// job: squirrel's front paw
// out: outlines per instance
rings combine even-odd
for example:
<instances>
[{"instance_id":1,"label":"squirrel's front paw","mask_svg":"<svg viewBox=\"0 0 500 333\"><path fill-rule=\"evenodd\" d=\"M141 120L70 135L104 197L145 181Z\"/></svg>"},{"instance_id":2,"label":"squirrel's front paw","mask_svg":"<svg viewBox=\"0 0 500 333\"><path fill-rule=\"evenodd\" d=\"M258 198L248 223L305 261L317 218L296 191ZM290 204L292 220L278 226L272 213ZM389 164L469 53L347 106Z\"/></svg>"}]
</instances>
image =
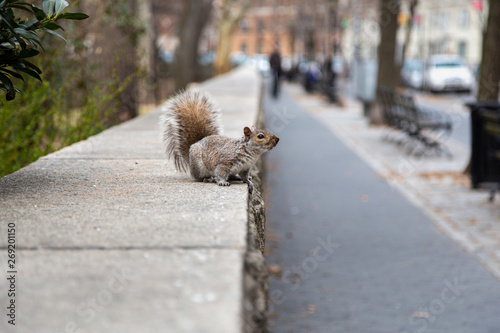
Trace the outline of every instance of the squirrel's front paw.
<instances>
[{"instance_id":1,"label":"squirrel's front paw","mask_svg":"<svg viewBox=\"0 0 500 333\"><path fill-rule=\"evenodd\" d=\"M230 186L230 183L228 181L224 180L219 180L217 184L220 186Z\"/></svg>"}]
</instances>

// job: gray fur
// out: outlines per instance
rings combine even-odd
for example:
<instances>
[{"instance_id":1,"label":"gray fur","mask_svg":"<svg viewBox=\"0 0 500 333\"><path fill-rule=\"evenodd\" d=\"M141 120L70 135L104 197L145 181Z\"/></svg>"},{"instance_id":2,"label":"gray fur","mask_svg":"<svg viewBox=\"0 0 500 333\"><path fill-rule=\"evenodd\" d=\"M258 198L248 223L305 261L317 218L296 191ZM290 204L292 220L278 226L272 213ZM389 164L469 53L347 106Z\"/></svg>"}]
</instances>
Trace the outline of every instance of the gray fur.
<instances>
[{"instance_id":1,"label":"gray fur","mask_svg":"<svg viewBox=\"0 0 500 333\"><path fill-rule=\"evenodd\" d=\"M187 91L174 96L163 105L160 123L162 138L167 156L173 158L177 171L188 171L195 180L215 182L222 186L230 186L229 179L236 179L238 175L244 183L248 183L250 193L254 189L249 176L249 170L262 154L275 147L279 139L270 132L259 130L252 131L246 126L244 130L244 136L240 139L229 138L221 135L220 113L211 99L206 93Z\"/></svg>"}]
</instances>

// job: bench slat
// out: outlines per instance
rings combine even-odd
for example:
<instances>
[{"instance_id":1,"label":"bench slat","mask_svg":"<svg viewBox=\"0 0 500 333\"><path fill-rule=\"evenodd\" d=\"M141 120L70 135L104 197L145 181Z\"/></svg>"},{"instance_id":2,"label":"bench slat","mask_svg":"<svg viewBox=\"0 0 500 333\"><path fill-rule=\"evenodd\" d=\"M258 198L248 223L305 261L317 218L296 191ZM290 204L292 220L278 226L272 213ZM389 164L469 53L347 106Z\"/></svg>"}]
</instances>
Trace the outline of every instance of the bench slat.
<instances>
[{"instance_id":1,"label":"bench slat","mask_svg":"<svg viewBox=\"0 0 500 333\"><path fill-rule=\"evenodd\" d=\"M436 137L440 136L434 134L440 131L449 134L452 129L452 124L450 116L435 109L417 105L412 96L396 92L392 89L381 87L378 91L384 114L390 126L392 126L404 132L410 137L418 140L423 143L425 147L435 149L442 151L441 144ZM431 136L425 134L424 131L436 132Z\"/></svg>"}]
</instances>

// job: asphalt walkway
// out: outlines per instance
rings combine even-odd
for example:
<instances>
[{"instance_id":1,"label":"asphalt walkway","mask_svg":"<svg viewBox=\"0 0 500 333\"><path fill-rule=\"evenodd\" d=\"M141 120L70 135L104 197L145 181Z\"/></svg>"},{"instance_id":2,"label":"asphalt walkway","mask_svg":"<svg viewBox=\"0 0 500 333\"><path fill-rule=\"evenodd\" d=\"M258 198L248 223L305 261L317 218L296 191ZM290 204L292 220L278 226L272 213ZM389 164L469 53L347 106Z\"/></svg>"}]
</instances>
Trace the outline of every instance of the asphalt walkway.
<instances>
[{"instance_id":1,"label":"asphalt walkway","mask_svg":"<svg viewBox=\"0 0 500 333\"><path fill-rule=\"evenodd\" d=\"M500 331L500 283L484 265L436 228L434 223L422 209L411 202L389 182L333 133L332 129L305 111L310 99L293 100L285 90L278 100L272 100L267 93L263 103L268 126L277 133L282 144L268 157L267 198L268 264L272 275L269 287L270 331L275 332L312 332L316 333L347 332L408 332L494 333Z\"/></svg>"}]
</instances>

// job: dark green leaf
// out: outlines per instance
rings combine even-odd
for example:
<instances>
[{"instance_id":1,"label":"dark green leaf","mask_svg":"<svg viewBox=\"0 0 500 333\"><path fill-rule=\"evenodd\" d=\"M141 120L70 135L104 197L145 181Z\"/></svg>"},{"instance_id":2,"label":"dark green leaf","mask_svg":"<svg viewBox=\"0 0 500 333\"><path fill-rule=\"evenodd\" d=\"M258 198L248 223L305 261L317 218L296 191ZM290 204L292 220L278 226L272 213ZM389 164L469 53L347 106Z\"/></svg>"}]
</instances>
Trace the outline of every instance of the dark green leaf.
<instances>
[{"instance_id":1,"label":"dark green leaf","mask_svg":"<svg viewBox=\"0 0 500 333\"><path fill-rule=\"evenodd\" d=\"M14 88L14 86L12 82L9 78L9 77L4 74L0 73L0 82L2 83L3 87L7 92L6 97L7 101L13 100L15 97L16 92Z\"/></svg>"},{"instance_id":2,"label":"dark green leaf","mask_svg":"<svg viewBox=\"0 0 500 333\"><path fill-rule=\"evenodd\" d=\"M40 52L34 49L25 49L20 52L18 58L20 59L29 58L38 55Z\"/></svg>"},{"instance_id":3,"label":"dark green leaf","mask_svg":"<svg viewBox=\"0 0 500 333\"><path fill-rule=\"evenodd\" d=\"M40 43L40 40L38 36L35 32L26 30L21 28L14 28L13 31L17 34L28 40L34 40Z\"/></svg>"},{"instance_id":4,"label":"dark green leaf","mask_svg":"<svg viewBox=\"0 0 500 333\"><path fill-rule=\"evenodd\" d=\"M3 68L1 69L0 70L1 71L2 71L16 78L24 81L24 78L18 73L14 71L8 70L4 68Z\"/></svg>"},{"instance_id":5,"label":"dark green leaf","mask_svg":"<svg viewBox=\"0 0 500 333\"><path fill-rule=\"evenodd\" d=\"M9 77L6 75L0 72L0 82L2 82L7 91L8 90L14 89L14 88L13 84Z\"/></svg>"},{"instance_id":6,"label":"dark green leaf","mask_svg":"<svg viewBox=\"0 0 500 333\"><path fill-rule=\"evenodd\" d=\"M28 28L37 23L38 23L38 20L36 19L30 19L32 20L27 20L21 24L20 25L21 27Z\"/></svg>"},{"instance_id":7,"label":"dark green leaf","mask_svg":"<svg viewBox=\"0 0 500 333\"><path fill-rule=\"evenodd\" d=\"M68 43L66 39L61 35L52 30L46 30L46 32L56 36L62 39L67 43Z\"/></svg>"},{"instance_id":8,"label":"dark green leaf","mask_svg":"<svg viewBox=\"0 0 500 333\"><path fill-rule=\"evenodd\" d=\"M23 72L39 80L39 81L43 81L42 80L39 74L35 71L25 68L19 68L18 70Z\"/></svg>"},{"instance_id":9,"label":"dark green leaf","mask_svg":"<svg viewBox=\"0 0 500 333\"><path fill-rule=\"evenodd\" d=\"M2 26L5 25L5 28L10 30L17 25L15 21L14 20L13 16L9 16L5 11L2 11L2 17L1 15L2 20L0 20Z\"/></svg>"},{"instance_id":10,"label":"dark green leaf","mask_svg":"<svg viewBox=\"0 0 500 333\"><path fill-rule=\"evenodd\" d=\"M89 18L89 16L83 13L65 13L58 16L57 19L61 19L78 20L83 20Z\"/></svg>"},{"instance_id":11,"label":"dark green leaf","mask_svg":"<svg viewBox=\"0 0 500 333\"><path fill-rule=\"evenodd\" d=\"M43 20L45 17L46 19L46 15L44 11L34 5L32 5L32 10L36 17L39 21Z\"/></svg>"},{"instance_id":12,"label":"dark green leaf","mask_svg":"<svg viewBox=\"0 0 500 333\"><path fill-rule=\"evenodd\" d=\"M22 63L26 65L28 67L34 70L39 74L43 73L42 72L39 68L30 62L25 60L23 60Z\"/></svg>"},{"instance_id":13,"label":"dark green leaf","mask_svg":"<svg viewBox=\"0 0 500 333\"><path fill-rule=\"evenodd\" d=\"M49 22L45 24L44 23L43 28L45 28L51 30L57 30L59 29L64 30L61 26L53 22Z\"/></svg>"},{"instance_id":14,"label":"dark green leaf","mask_svg":"<svg viewBox=\"0 0 500 333\"><path fill-rule=\"evenodd\" d=\"M24 26L26 30L36 30L40 25L40 23L38 19L33 19L28 21L27 21L22 25Z\"/></svg>"},{"instance_id":15,"label":"dark green leaf","mask_svg":"<svg viewBox=\"0 0 500 333\"><path fill-rule=\"evenodd\" d=\"M2 50L15 50L17 49L17 45L16 44L13 40L10 40L5 43L2 43L1 46ZM10 48L8 47L9 45L11 46Z\"/></svg>"},{"instance_id":16,"label":"dark green leaf","mask_svg":"<svg viewBox=\"0 0 500 333\"><path fill-rule=\"evenodd\" d=\"M22 10L27 11L31 13L33 11L30 9L30 5L26 3L22 3L18 4L13 4L8 6L11 8L16 8Z\"/></svg>"},{"instance_id":17,"label":"dark green leaf","mask_svg":"<svg viewBox=\"0 0 500 333\"><path fill-rule=\"evenodd\" d=\"M19 44L23 50L26 49L26 43L18 34L13 31L13 37ZM11 41L10 40L11 45L15 48L17 48L15 44Z\"/></svg>"}]
</instances>

